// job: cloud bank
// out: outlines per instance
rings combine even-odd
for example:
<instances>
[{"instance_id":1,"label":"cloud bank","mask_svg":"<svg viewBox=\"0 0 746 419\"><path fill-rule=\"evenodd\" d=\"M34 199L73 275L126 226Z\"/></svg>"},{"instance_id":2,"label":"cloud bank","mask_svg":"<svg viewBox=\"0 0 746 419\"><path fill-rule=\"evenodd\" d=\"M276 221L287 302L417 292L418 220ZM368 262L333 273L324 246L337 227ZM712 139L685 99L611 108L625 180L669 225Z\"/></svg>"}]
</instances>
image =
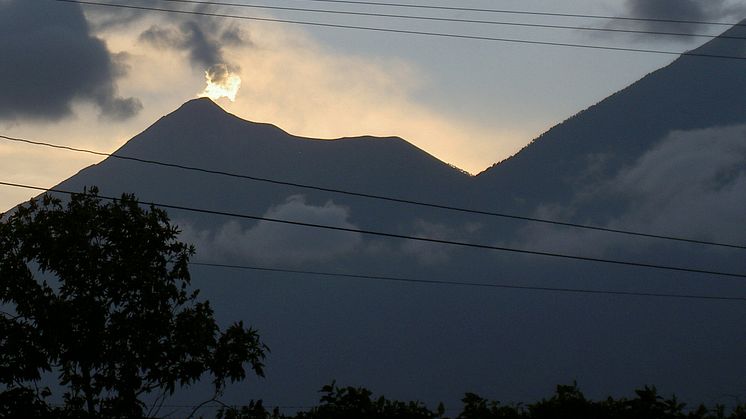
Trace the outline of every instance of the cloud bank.
<instances>
[{"instance_id":1,"label":"cloud bank","mask_svg":"<svg viewBox=\"0 0 746 419\"><path fill-rule=\"evenodd\" d=\"M126 73L125 56L112 54L102 40L93 36L79 5L21 0L0 0L0 78L3 82L3 90L0 96L0 120L28 119L56 121L71 115L73 102L80 101L92 103L98 107L102 117L117 120L130 118L140 111L143 106L136 98L121 98L117 92L116 81Z\"/></svg>"},{"instance_id":2,"label":"cloud bank","mask_svg":"<svg viewBox=\"0 0 746 419\"><path fill-rule=\"evenodd\" d=\"M619 225L632 225L641 228L654 228L659 231L679 232L710 239L746 240L746 230L731 228L743 223L746 204L746 125L729 127L685 132L673 132L663 142L640 158L636 165L622 172L611 185L611 189L635 203L619 221Z\"/></svg>"},{"instance_id":3,"label":"cloud bank","mask_svg":"<svg viewBox=\"0 0 746 419\"><path fill-rule=\"evenodd\" d=\"M441 240L464 241L469 241L469 237L481 229L481 224L471 223L461 226L451 226L441 223L434 223L421 219L417 219L413 225L414 233L411 234L416 237ZM408 258L412 258L418 262L421 266L432 266L445 264L449 262L455 250L453 246L410 240L405 240L400 248L400 252Z\"/></svg>"},{"instance_id":4,"label":"cloud bank","mask_svg":"<svg viewBox=\"0 0 746 419\"><path fill-rule=\"evenodd\" d=\"M560 207L544 207L537 216L553 219L566 219L589 202L622 209L619 214L603 225L612 228L641 231L720 242L746 243L746 230L743 226L746 203L746 124L691 131L675 131L638 159L635 164L622 171L611 180L595 187L594 192L581 194L572 205ZM542 226L524 229L522 241L529 243L532 247L566 252L575 251L598 255L627 243L630 239L617 235L554 229ZM637 249L644 243L652 245L655 241L635 241Z\"/></svg>"},{"instance_id":5,"label":"cloud bank","mask_svg":"<svg viewBox=\"0 0 746 419\"><path fill-rule=\"evenodd\" d=\"M271 264L292 265L330 260L347 254L355 250L363 241L360 234L280 224L263 220L252 227L246 229L236 221L230 221L213 231L196 231L188 225L183 226L182 240L192 243L196 246L199 259L220 262L244 262L248 261ZM357 227L348 221L350 215L348 208L337 205L330 201L320 206L306 203L304 196L296 195L288 198L284 203L271 208L265 213L263 217L349 228Z\"/></svg>"}]
</instances>

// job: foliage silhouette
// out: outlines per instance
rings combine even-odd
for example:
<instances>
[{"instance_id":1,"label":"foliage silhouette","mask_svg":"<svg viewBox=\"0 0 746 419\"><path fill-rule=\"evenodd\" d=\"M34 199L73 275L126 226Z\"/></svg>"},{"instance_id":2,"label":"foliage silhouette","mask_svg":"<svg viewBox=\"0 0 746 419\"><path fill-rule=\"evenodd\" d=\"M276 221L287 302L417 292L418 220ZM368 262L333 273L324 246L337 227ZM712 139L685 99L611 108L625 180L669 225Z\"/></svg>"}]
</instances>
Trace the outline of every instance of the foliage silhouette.
<instances>
[{"instance_id":1,"label":"foliage silhouette","mask_svg":"<svg viewBox=\"0 0 746 419\"><path fill-rule=\"evenodd\" d=\"M306 412L299 413L296 417L300 419L343 419L353 417L363 419L387 418L396 419L421 419L442 418L444 411L442 404L438 406L437 412L433 412L421 403L414 401L406 402L389 400L382 396L376 399L372 399L372 392L366 388L346 387L339 387L334 382L321 388L322 397L320 405Z\"/></svg>"},{"instance_id":2,"label":"foliage silhouette","mask_svg":"<svg viewBox=\"0 0 746 419\"><path fill-rule=\"evenodd\" d=\"M406 402L389 400L382 396L374 399L370 390L358 387L337 387L334 381L331 384L323 386L321 390L322 396L319 405L305 412L299 412L292 416L281 415L276 409L271 413L264 409L261 402L254 402L241 408L237 407L224 407L218 412L217 419L347 419L351 418L360 419L377 419L381 418L394 419L430 419L443 418L445 408L441 403L434 412L421 403L414 401Z\"/></svg>"},{"instance_id":3,"label":"foliage silhouette","mask_svg":"<svg viewBox=\"0 0 746 419\"><path fill-rule=\"evenodd\" d=\"M456 419L518 419L526 417L524 411L519 407L503 405L499 402L495 401L489 401L473 393L467 393L462 400L463 406L462 411Z\"/></svg>"},{"instance_id":4,"label":"foliage silhouette","mask_svg":"<svg viewBox=\"0 0 746 419\"><path fill-rule=\"evenodd\" d=\"M738 405L727 415L723 406L716 406L713 410L701 405L695 409L687 411L684 404L679 402L675 396L665 399L659 395L655 387L645 387L635 391L636 397L631 399L622 398L616 399L610 397L604 400L596 401L587 399L575 383L571 385L559 385L552 397L530 404L507 405L485 399L474 393L465 393L461 412L454 419L581 419L585 418L606 419L746 419L746 405ZM340 388L333 383L323 387L321 400L318 406L290 415L281 414L276 407L273 412L267 411L259 400L241 408L225 406L218 412L217 419L331 419L346 418L379 419L404 418L446 418L444 405L440 404L434 412L419 402L391 401L382 396L376 399L372 397L372 392L364 388L348 387Z\"/></svg>"},{"instance_id":5,"label":"foliage silhouette","mask_svg":"<svg viewBox=\"0 0 746 419\"><path fill-rule=\"evenodd\" d=\"M177 240L178 229L170 223L165 212L156 208L143 209L132 194L108 203L101 200L94 188L73 196L67 204L49 195L31 201L3 219L0 226L0 415L7 417L141 417L145 415L143 397L160 402L180 387L188 386L206 375L211 376L216 398L228 383L246 379L248 366L257 376L263 376L263 361L268 350L261 342L257 333L237 322L221 332L208 302L198 300L198 291L191 291L188 260L195 250ZM48 388L38 388L39 383L55 375L62 392L62 408L47 402L53 391Z\"/></svg>"},{"instance_id":6,"label":"foliage silhouette","mask_svg":"<svg viewBox=\"0 0 746 419\"><path fill-rule=\"evenodd\" d=\"M279 408L275 407L271 413L264 408L262 400L252 401L248 405L239 407L233 406L225 406L218 410L216 417L216 419L281 419L287 417L280 414Z\"/></svg>"}]
</instances>

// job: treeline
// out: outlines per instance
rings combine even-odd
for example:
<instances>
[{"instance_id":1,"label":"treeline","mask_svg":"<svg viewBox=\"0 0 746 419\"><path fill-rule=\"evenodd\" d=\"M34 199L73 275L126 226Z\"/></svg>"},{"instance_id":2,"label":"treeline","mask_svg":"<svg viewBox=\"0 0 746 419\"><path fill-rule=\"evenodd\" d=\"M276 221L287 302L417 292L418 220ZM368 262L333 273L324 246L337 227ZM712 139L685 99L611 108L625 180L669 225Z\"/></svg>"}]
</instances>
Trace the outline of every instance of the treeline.
<instances>
[{"instance_id":1,"label":"treeline","mask_svg":"<svg viewBox=\"0 0 746 419\"><path fill-rule=\"evenodd\" d=\"M746 403L727 410L722 404L709 408L703 405L691 409L675 397L665 398L659 394L655 387L646 387L636 390L634 398L609 398L597 401L587 399L577 385L558 385L552 397L530 404L506 404L485 399L476 394L466 393L462 401L461 412L456 415L448 415L445 406L440 403L434 410L419 402L389 400L382 396L376 398L369 389L352 387L338 387L333 383L322 388L323 395L318 406L289 415L281 413L279 409L267 410L260 401L239 407L223 407L217 412L216 419L446 419L659 419L746 419Z\"/></svg>"}]
</instances>

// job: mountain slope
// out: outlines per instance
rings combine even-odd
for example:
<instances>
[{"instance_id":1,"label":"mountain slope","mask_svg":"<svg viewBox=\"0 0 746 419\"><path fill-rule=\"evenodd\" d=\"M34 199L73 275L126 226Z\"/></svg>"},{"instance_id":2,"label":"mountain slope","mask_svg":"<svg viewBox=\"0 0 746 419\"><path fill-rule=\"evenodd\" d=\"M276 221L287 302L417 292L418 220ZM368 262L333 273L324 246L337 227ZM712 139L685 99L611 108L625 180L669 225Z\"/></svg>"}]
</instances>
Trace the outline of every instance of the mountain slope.
<instances>
[{"instance_id":1,"label":"mountain slope","mask_svg":"<svg viewBox=\"0 0 746 419\"><path fill-rule=\"evenodd\" d=\"M582 186L610 177L623 167L630 164L673 130L684 131L746 123L746 60L682 56L666 67L652 73L637 82L547 131L514 156L478 174L479 192L493 195L492 206L529 210L542 203L567 202ZM746 43L741 40L716 38L692 52L697 54L746 57ZM746 26L736 26L723 34L732 37L746 37Z\"/></svg>"}]
</instances>

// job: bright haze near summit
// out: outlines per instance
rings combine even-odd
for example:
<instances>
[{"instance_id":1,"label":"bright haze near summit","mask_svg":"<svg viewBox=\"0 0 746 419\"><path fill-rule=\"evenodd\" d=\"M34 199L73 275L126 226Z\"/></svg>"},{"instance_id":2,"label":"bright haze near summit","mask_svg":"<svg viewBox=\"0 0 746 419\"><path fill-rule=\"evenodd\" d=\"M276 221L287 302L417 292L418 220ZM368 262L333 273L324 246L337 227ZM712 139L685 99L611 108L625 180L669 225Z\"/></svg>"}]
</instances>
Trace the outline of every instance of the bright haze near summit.
<instances>
[{"instance_id":1,"label":"bright haze near summit","mask_svg":"<svg viewBox=\"0 0 746 419\"><path fill-rule=\"evenodd\" d=\"M464 11L296 0L261 2L233 1L237 4L313 9L317 12L221 6L171 1L119 1L117 5L179 10L193 13L173 13L45 0L0 0L0 84L0 134L110 152L182 103L194 97L208 96L232 113L249 120L272 123L296 135L323 138L363 135L399 136L448 163L474 174L512 155L545 130L674 59L675 55L590 49L276 23L267 21L205 16L215 14L470 36L682 52L708 41L707 36L673 36L515 26L511 23L660 31L716 36L728 26L667 24L536 15ZM733 0L578 0L568 1L501 1L498 9L511 11L734 22L744 17L744 6ZM0 178L5 181L50 187L101 158L0 141ZM394 4L491 9L499 6L491 0L407 2L391 0ZM5 210L36 194L32 191L4 188L0 198L0 210ZM361 16L369 13L500 22L487 24ZM359 14L333 14L329 11L355 12Z\"/></svg>"}]
</instances>

